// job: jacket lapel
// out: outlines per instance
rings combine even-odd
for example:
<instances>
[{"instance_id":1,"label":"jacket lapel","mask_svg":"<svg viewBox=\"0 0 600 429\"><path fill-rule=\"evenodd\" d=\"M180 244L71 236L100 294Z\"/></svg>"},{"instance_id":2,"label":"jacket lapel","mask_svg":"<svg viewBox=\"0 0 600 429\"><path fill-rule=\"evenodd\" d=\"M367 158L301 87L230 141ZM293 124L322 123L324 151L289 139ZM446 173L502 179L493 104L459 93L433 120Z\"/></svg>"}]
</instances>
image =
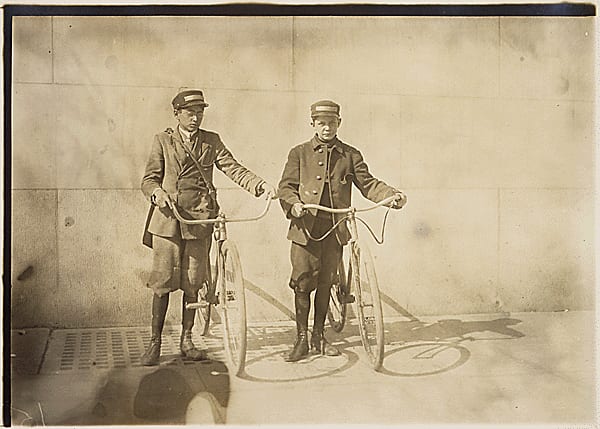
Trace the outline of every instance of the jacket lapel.
<instances>
[{"instance_id":1,"label":"jacket lapel","mask_svg":"<svg viewBox=\"0 0 600 429\"><path fill-rule=\"evenodd\" d=\"M198 145L200 146L200 148L199 155L200 153L199 161L200 165L205 165L204 161L210 151L210 149L211 145L205 141L204 136L203 130L199 130L198 133L198 141L202 143Z\"/></svg>"},{"instance_id":2,"label":"jacket lapel","mask_svg":"<svg viewBox=\"0 0 600 429\"><path fill-rule=\"evenodd\" d=\"M183 144L180 134L176 129L171 135L171 141L173 148L173 157L177 163L181 172L183 168L185 163L185 159L186 155L184 150L182 146Z\"/></svg>"}]
</instances>

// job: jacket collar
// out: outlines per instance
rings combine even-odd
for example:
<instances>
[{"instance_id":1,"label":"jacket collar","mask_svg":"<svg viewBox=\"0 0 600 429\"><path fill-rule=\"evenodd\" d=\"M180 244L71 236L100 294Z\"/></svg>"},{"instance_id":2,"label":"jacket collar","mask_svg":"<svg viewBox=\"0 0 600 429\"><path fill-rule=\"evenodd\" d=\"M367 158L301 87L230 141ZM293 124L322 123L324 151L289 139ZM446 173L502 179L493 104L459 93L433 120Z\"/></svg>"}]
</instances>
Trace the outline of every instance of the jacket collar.
<instances>
[{"instance_id":1,"label":"jacket collar","mask_svg":"<svg viewBox=\"0 0 600 429\"><path fill-rule=\"evenodd\" d=\"M312 143L313 150L316 150L320 148L320 147L324 147L328 146L327 144L318 139L317 135L315 134L311 140L311 145ZM338 152L343 153L341 142L336 136L332 141L333 148L337 150Z\"/></svg>"}]
</instances>

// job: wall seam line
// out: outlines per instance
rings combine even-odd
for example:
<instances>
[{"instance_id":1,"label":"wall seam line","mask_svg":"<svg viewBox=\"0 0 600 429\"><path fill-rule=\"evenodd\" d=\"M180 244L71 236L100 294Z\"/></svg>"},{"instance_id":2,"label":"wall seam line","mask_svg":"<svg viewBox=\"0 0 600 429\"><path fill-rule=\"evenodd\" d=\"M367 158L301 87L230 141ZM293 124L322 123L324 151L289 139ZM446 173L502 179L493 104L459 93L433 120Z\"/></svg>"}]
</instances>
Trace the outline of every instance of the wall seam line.
<instances>
[{"instance_id":1,"label":"wall seam line","mask_svg":"<svg viewBox=\"0 0 600 429\"><path fill-rule=\"evenodd\" d=\"M57 187L56 192L56 203L55 208L56 212L55 216L56 220L55 227L55 243L56 261L55 259L56 267L56 274L55 278L56 280L55 291L60 290L59 283L60 285L60 267L59 244L59 234L58 229L59 221L58 217L59 211L59 190Z\"/></svg>"},{"instance_id":2,"label":"wall seam line","mask_svg":"<svg viewBox=\"0 0 600 429\"><path fill-rule=\"evenodd\" d=\"M296 64L295 49L295 18L296 17L292 16L291 47L292 62L291 67L291 77L290 75L291 83L290 91L294 91L296 85L295 80L295 68Z\"/></svg>"},{"instance_id":3,"label":"wall seam line","mask_svg":"<svg viewBox=\"0 0 600 429\"><path fill-rule=\"evenodd\" d=\"M502 297L499 293L501 288L500 281L500 262L501 258L500 254L501 242L500 243L501 237L501 190L499 187L497 190L497 239L496 274L496 300ZM503 302L500 302L499 308L503 306Z\"/></svg>"},{"instance_id":4,"label":"wall seam line","mask_svg":"<svg viewBox=\"0 0 600 429\"><path fill-rule=\"evenodd\" d=\"M51 80L53 85L55 83L54 66L54 58L55 54L54 49L54 17L51 17Z\"/></svg>"},{"instance_id":5,"label":"wall seam line","mask_svg":"<svg viewBox=\"0 0 600 429\"><path fill-rule=\"evenodd\" d=\"M411 98L457 99L460 100L483 100L517 102L541 102L564 103L577 103L594 104L595 100L591 99L575 98L535 97L518 97L482 96L453 94L445 95L390 92L362 91L357 91L349 89L344 92L353 95L367 95L385 97L393 96ZM24 81L14 80L14 85L52 85L90 87L121 88L146 89L173 89L173 86L153 85L108 84L104 83L44 82ZM203 88L206 91L214 90L219 91L251 92L264 93L311 93L315 91L311 89L279 89L275 90L270 88L247 88L225 87L212 87L208 86Z\"/></svg>"},{"instance_id":6,"label":"wall seam line","mask_svg":"<svg viewBox=\"0 0 600 429\"><path fill-rule=\"evenodd\" d=\"M498 68L497 73L498 71L497 84L497 97L500 98L501 88L501 52L502 48L501 35L501 17L498 17L498 59Z\"/></svg>"}]
</instances>

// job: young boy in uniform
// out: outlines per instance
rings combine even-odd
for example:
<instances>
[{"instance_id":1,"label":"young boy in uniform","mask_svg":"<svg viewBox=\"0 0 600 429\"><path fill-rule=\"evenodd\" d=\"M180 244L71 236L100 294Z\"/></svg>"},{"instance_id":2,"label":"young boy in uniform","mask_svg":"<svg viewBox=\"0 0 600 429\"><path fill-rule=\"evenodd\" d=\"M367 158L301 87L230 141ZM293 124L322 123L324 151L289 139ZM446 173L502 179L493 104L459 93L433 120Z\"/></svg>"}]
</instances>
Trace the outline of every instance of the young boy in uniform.
<instances>
[{"instance_id":1,"label":"young boy in uniform","mask_svg":"<svg viewBox=\"0 0 600 429\"><path fill-rule=\"evenodd\" d=\"M309 355L308 330L308 317L310 309L310 293L316 290L314 300L314 319L310 347L311 353L322 353L328 356L336 356L341 353L324 339L324 324L329 303L331 285L338 281L337 268L342 255L342 247L349 242L350 234L344 222L334 232L321 241L314 241L331 229L339 217L323 211L307 211L302 208L304 204L318 204L333 208L348 208L351 204L352 183L356 186L364 197L376 203L395 194L397 198L390 207L399 209L407 202L404 194L372 176L359 151L338 139L337 132L341 122L340 106L333 101L323 100L311 105L311 125L315 132L311 140L294 147L290 152L277 190L280 203L287 218L291 221L287 238L291 241L291 254L292 272L289 286L294 290L297 333L297 339L286 361L293 362L301 360Z\"/></svg>"}]
</instances>

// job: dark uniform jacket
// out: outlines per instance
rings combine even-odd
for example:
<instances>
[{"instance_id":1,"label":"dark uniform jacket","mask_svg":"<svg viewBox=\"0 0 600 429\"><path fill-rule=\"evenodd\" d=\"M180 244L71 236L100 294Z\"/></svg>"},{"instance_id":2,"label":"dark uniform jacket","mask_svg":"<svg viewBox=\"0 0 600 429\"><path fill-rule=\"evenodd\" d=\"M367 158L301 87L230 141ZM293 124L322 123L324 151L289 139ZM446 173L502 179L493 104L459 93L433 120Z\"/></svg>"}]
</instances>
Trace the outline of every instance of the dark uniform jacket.
<instances>
[{"instance_id":1,"label":"dark uniform jacket","mask_svg":"<svg viewBox=\"0 0 600 429\"><path fill-rule=\"evenodd\" d=\"M225 147L218 134L200 128L193 138L192 152L203 170L202 175L183 147L183 142L179 132L168 129L155 136L141 186L142 191L149 200L156 188L163 188L176 204L182 216L192 219L204 219L216 217L219 208L216 199L216 193L208 192L213 186L213 170L215 166L238 185L256 196L260 194L259 188L263 180L237 162L229 150ZM160 208L152 206L146 224L144 244L148 245L148 233L164 237L172 237L180 234L183 239L193 239L205 237L209 229L203 225L191 225L181 224L176 220L169 207Z\"/></svg>"},{"instance_id":2,"label":"dark uniform jacket","mask_svg":"<svg viewBox=\"0 0 600 429\"><path fill-rule=\"evenodd\" d=\"M291 208L295 203L314 204L319 204L322 200L325 183L328 179L331 205L334 208L348 208L351 204L351 191L353 182L364 197L374 202L378 202L398 192L390 186L372 176L360 152L355 148L342 142L336 137L333 142L329 163L329 177L327 173L328 157L327 145L319 140L315 135L312 139L293 148L289 154L278 189L278 196L284 212L291 221L287 238L298 244L305 245L309 242L305 228L310 232L315 224L316 210L311 211L299 219L292 216L290 212ZM350 234L344 222L336 231L338 241L343 245L349 241ZM339 220L341 215L333 215L333 221Z\"/></svg>"}]
</instances>

